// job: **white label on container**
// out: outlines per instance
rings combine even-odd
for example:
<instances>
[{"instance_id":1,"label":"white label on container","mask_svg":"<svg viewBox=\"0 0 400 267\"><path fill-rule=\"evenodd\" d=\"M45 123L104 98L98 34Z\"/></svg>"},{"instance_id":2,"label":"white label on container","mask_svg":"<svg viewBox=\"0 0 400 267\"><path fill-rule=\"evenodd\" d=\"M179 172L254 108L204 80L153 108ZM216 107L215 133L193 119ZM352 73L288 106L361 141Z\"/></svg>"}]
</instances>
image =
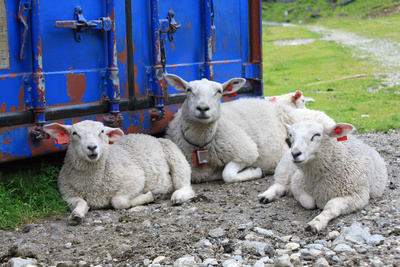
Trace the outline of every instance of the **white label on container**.
<instances>
[{"instance_id":1,"label":"white label on container","mask_svg":"<svg viewBox=\"0 0 400 267\"><path fill-rule=\"evenodd\" d=\"M7 27L6 13L5 4L5 0L0 0L0 69L9 69L10 65L9 52L8 40Z\"/></svg>"}]
</instances>

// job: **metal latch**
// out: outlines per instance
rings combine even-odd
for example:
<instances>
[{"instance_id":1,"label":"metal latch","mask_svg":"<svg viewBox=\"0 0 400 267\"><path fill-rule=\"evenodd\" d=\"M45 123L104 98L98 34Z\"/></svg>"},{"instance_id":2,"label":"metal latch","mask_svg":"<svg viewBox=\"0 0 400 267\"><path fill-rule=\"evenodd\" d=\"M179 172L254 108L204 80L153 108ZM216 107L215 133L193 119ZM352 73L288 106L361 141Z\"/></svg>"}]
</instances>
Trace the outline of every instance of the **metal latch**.
<instances>
[{"instance_id":1,"label":"metal latch","mask_svg":"<svg viewBox=\"0 0 400 267\"><path fill-rule=\"evenodd\" d=\"M91 29L95 29L105 31L109 31L111 30L112 22L110 17L102 17L98 20L87 21L84 17L83 14L83 10L80 6L76 6L75 9L75 14L74 16L75 20L67 21L56 21L55 24L56 28L67 28L75 30L75 37L76 41L80 42L82 39L82 33L86 30Z\"/></svg>"},{"instance_id":2,"label":"metal latch","mask_svg":"<svg viewBox=\"0 0 400 267\"><path fill-rule=\"evenodd\" d=\"M29 0L21 0L19 4L19 8L18 17L20 21L23 25L24 27L21 36L21 46L19 58L21 60L23 59L24 49L26 41L27 33L29 27L27 19L28 14L29 10L31 7L31 1Z\"/></svg>"},{"instance_id":3,"label":"metal latch","mask_svg":"<svg viewBox=\"0 0 400 267\"><path fill-rule=\"evenodd\" d=\"M173 42L174 37L173 35L179 28L180 30L181 25L179 22L178 24L174 18L174 14L175 15L173 11L171 9L168 13L167 19L168 21L169 29L167 35L168 33L168 38L170 42Z\"/></svg>"}]
</instances>

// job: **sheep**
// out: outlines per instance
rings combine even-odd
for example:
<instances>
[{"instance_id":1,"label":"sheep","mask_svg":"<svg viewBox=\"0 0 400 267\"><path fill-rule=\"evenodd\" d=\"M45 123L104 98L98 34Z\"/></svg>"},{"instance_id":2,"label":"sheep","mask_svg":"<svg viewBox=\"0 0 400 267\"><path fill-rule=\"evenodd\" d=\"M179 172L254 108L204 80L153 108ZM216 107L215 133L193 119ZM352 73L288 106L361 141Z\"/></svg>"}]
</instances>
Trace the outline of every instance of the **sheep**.
<instances>
[{"instance_id":1,"label":"sheep","mask_svg":"<svg viewBox=\"0 0 400 267\"><path fill-rule=\"evenodd\" d=\"M290 120L291 108L286 105L278 103L272 103L260 98L241 99L220 104L223 95L234 93L247 81L241 78L234 78L222 84L205 79L188 82L175 75L166 73L165 77L168 83L180 91L186 92L186 99L168 126L165 137L171 140L178 145L192 166L192 183L198 183L223 179L225 182L229 183L261 178L263 174L272 174L281 157L289 147L285 141L287 135L284 120Z\"/></svg>"},{"instance_id":2,"label":"sheep","mask_svg":"<svg viewBox=\"0 0 400 267\"><path fill-rule=\"evenodd\" d=\"M385 162L375 150L349 134L355 129L353 125L342 123L332 124L313 121L303 121L287 127L290 134L292 146L285 154L276 169L274 184L266 191L259 195L260 201L266 203L270 202L286 193L291 193L294 197L304 208L309 209L319 208L324 210L306 225L306 230L316 233L327 226L329 221L343 214L347 214L358 210L367 205L369 199L382 196L387 182L387 173Z\"/></svg>"},{"instance_id":3,"label":"sheep","mask_svg":"<svg viewBox=\"0 0 400 267\"><path fill-rule=\"evenodd\" d=\"M270 97L266 97L264 98L271 102L280 102L289 105L294 108L300 109L304 109L306 108L305 103L306 101L302 91L298 90L296 92L292 93L285 94L277 96Z\"/></svg>"},{"instance_id":4,"label":"sheep","mask_svg":"<svg viewBox=\"0 0 400 267\"><path fill-rule=\"evenodd\" d=\"M58 177L58 188L63 198L67 203L72 211L68 220L69 225L76 225L83 221L89 209L99 209L112 207L116 209L124 209L153 202L156 194L164 195L173 192L171 199L173 204L179 204L192 198L195 194L190 183L191 168L188 162L177 146L169 140L156 138L149 135L139 134L124 135L123 131L117 128L106 127L100 122L87 120L71 125L65 125L54 123L44 126L44 130L52 137L58 140L67 138L69 143L64 162Z\"/></svg>"}]
</instances>

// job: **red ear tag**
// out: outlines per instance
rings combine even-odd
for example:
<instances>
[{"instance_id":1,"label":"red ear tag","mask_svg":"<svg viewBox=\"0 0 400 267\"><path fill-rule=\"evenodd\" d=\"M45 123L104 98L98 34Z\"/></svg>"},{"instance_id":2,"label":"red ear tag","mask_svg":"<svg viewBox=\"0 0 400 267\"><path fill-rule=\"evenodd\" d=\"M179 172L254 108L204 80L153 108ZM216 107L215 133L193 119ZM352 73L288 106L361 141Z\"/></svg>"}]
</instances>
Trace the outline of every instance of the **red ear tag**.
<instances>
[{"instance_id":1,"label":"red ear tag","mask_svg":"<svg viewBox=\"0 0 400 267\"><path fill-rule=\"evenodd\" d=\"M337 138L337 141L344 141L348 140L347 136L343 136L345 137Z\"/></svg>"},{"instance_id":2,"label":"red ear tag","mask_svg":"<svg viewBox=\"0 0 400 267\"><path fill-rule=\"evenodd\" d=\"M337 127L339 128L335 128L334 131L335 134L341 134L342 131L341 128Z\"/></svg>"},{"instance_id":3,"label":"red ear tag","mask_svg":"<svg viewBox=\"0 0 400 267\"><path fill-rule=\"evenodd\" d=\"M64 145L69 143L69 136L65 134L65 132L64 131L60 131L59 135L57 139L55 139L55 143L58 144Z\"/></svg>"},{"instance_id":4,"label":"red ear tag","mask_svg":"<svg viewBox=\"0 0 400 267\"><path fill-rule=\"evenodd\" d=\"M206 148L198 148L194 150L194 163L195 167L203 166L207 164L208 162L208 149Z\"/></svg>"},{"instance_id":5,"label":"red ear tag","mask_svg":"<svg viewBox=\"0 0 400 267\"><path fill-rule=\"evenodd\" d=\"M273 97L268 100L271 102L276 102L277 100L277 98L275 97Z\"/></svg>"},{"instance_id":6,"label":"red ear tag","mask_svg":"<svg viewBox=\"0 0 400 267\"><path fill-rule=\"evenodd\" d=\"M111 141L110 142L109 140L109 144L112 145L115 143Z\"/></svg>"}]
</instances>

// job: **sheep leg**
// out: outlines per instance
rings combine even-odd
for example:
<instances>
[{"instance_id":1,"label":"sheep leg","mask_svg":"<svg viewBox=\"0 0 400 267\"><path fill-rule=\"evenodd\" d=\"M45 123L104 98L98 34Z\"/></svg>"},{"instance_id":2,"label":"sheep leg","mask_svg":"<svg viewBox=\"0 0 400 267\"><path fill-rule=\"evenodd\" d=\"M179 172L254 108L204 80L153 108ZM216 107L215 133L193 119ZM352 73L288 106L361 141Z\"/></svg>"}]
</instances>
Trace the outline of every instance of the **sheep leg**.
<instances>
[{"instance_id":1,"label":"sheep leg","mask_svg":"<svg viewBox=\"0 0 400 267\"><path fill-rule=\"evenodd\" d=\"M150 191L145 194L140 194L132 199L131 196L125 195L117 195L113 197L111 201L112 205L115 209L125 209L136 206L141 205L147 204L152 202L156 199L155 198L154 194Z\"/></svg>"},{"instance_id":2,"label":"sheep leg","mask_svg":"<svg viewBox=\"0 0 400 267\"><path fill-rule=\"evenodd\" d=\"M324 208L322 212L306 225L306 230L315 233L319 232L322 229L326 227L329 221L337 217L342 214L349 213L354 211L360 209L368 203L361 203L358 205L354 205L358 203L356 202L355 197L349 196L344 197L337 197L332 199L328 201Z\"/></svg>"},{"instance_id":3,"label":"sheep leg","mask_svg":"<svg viewBox=\"0 0 400 267\"><path fill-rule=\"evenodd\" d=\"M226 165L224 169L222 174L223 180L227 183L231 183L245 181L261 178L262 176L262 169L258 167L259 168L247 168L243 170L241 170L245 167L243 163L239 163L234 161L232 161L227 164Z\"/></svg>"},{"instance_id":4,"label":"sheep leg","mask_svg":"<svg viewBox=\"0 0 400 267\"><path fill-rule=\"evenodd\" d=\"M296 171L293 175L290 186L291 186L291 191L294 197L304 208L309 209L315 209L316 207L315 199L312 196L312 195L307 192L307 186L306 186L304 174L300 170L296 170Z\"/></svg>"},{"instance_id":5,"label":"sheep leg","mask_svg":"<svg viewBox=\"0 0 400 267\"><path fill-rule=\"evenodd\" d=\"M89 209L89 207L87 203L83 198L80 198L76 197L78 198L71 198L67 200L66 201L70 207L74 207L73 210L68 219L68 224L73 226L77 225L84 220L85 216Z\"/></svg>"},{"instance_id":6,"label":"sheep leg","mask_svg":"<svg viewBox=\"0 0 400 267\"><path fill-rule=\"evenodd\" d=\"M171 200L174 206L175 205L179 205L195 196L195 193L190 185L188 186L182 187L174 192L172 195Z\"/></svg>"},{"instance_id":7,"label":"sheep leg","mask_svg":"<svg viewBox=\"0 0 400 267\"><path fill-rule=\"evenodd\" d=\"M275 170L274 179L274 184L261 194L258 195L259 201L262 203L268 203L279 197L283 196L285 193L290 191L290 181L294 171L296 167L292 163L290 155L290 150L288 150L282 157L280 161Z\"/></svg>"}]
</instances>

